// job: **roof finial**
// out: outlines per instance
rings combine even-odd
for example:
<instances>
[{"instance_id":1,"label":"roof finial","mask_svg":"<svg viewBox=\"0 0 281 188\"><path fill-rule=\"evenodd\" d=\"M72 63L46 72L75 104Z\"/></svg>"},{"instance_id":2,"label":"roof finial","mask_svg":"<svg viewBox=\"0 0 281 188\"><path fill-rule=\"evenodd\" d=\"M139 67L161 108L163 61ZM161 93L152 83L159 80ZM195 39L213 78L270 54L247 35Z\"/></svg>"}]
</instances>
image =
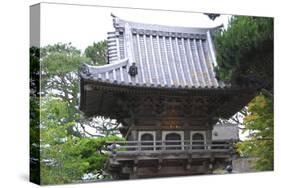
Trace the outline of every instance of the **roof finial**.
<instances>
[{"instance_id":1,"label":"roof finial","mask_svg":"<svg viewBox=\"0 0 281 188\"><path fill-rule=\"evenodd\" d=\"M112 13L110 14L113 19L113 25L114 27L118 27L119 23L118 25L119 19L116 15L115 15Z\"/></svg>"},{"instance_id":2,"label":"roof finial","mask_svg":"<svg viewBox=\"0 0 281 188\"><path fill-rule=\"evenodd\" d=\"M113 18L117 18L116 17L112 12L111 15Z\"/></svg>"},{"instance_id":3,"label":"roof finial","mask_svg":"<svg viewBox=\"0 0 281 188\"><path fill-rule=\"evenodd\" d=\"M210 13L204 13L204 15L207 15L210 19L214 21L216 18L220 16L220 14Z\"/></svg>"}]
</instances>

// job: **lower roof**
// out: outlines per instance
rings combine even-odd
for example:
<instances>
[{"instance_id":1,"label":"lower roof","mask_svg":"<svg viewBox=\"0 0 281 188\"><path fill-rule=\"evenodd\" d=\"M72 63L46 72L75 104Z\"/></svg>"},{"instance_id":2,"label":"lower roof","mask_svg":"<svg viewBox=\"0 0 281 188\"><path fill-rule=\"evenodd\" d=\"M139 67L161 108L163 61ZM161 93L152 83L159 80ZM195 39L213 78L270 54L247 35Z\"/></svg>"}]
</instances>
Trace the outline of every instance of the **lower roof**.
<instances>
[{"instance_id":1,"label":"lower roof","mask_svg":"<svg viewBox=\"0 0 281 188\"><path fill-rule=\"evenodd\" d=\"M166 98L173 97L185 99L185 98L194 99L198 97L205 97L210 102L215 102L214 106L216 106L214 110L214 115L216 110L221 118L229 118L249 103L250 100L256 95L257 87L246 87L210 88L188 88L190 89L183 88L179 88L175 89L171 88L155 88L139 87L123 85L118 85L96 81L91 80L81 79L80 88L80 109L88 116L105 116L113 119L117 119L120 114L119 114L118 110L112 110L118 107L117 101L121 99L125 101L130 99L137 100L142 97L158 97ZM215 101L219 101L217 105Z\"/></svg>"}]
</instances>

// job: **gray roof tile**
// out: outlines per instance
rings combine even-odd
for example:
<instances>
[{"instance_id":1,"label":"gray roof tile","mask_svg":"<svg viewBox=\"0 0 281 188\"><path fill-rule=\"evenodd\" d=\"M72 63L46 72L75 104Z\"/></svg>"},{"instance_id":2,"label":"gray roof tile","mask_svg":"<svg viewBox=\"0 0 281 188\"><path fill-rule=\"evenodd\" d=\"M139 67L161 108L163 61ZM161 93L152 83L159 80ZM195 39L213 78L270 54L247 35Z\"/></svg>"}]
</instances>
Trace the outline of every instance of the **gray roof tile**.
<instances>
[{"instance_id":1,"label":"gray roof tile","mask_svg":"<svg viewBox=\"0 0 281 188\"><path fill-rule=\"evenodd\" d=\"M116 17L113 20L115 31L108 33L108 52L109 64L102 66L84 66L87 70L87 74L80 73L83 78L87 79L126 85L135 85L145 87L161 87L184 88L211 88L226 87L223 83L219 84L215 76L214 67L216 64L215 52L211 36L211 33L217 28L195 28L177 27L157 25L145 24L122 20ZM131 76L128 72L129 68L135 62L139 73L135 76Z\"/></svg>"}]
</instances>

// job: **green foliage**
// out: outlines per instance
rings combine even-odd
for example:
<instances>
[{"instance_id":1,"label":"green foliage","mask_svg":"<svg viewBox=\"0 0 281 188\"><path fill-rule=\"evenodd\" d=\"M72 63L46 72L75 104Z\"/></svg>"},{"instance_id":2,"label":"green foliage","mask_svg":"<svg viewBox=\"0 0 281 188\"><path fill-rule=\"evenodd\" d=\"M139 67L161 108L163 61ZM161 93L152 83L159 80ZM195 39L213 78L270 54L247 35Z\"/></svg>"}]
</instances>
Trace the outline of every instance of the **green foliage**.
<instances>
[{"instance_id":1,"label":"green foliage","mask_svg":"<svg viewBox=\"0 0 281 188\"><path fill-rule=\"evenodd\" d=\"M39 93L39 85L40 81L39 77L40 57L40 49L36 47L31 47L30 50L30 130L29 128L30 136L30 169L30 181L37 183L40 183L40 176L37 175L40 173L40 162L39 164L40 158L39 160L40 154L40 145L39 141L40 137L40 131L39 127L40 121L39 107L40 102Z\"/></svg>"},{"instance_id":2,"label":"green foliage","mask_svg":"<svg viewBox=\"0 0 281 188\"><path fill-rule=\"evenodd\" d=\"M79 81L78 72L79 66L83 63L91 62L89 61L91 60L80 54L82 53L70 44L63 44L59 43L52 46L47 46L41 49L41 93L43 93L43 96L51 96L62 100L68 103L71 113L67 116L66 121L75 121L77 125L77 123L82 122L84 118L81 113L77 108L78 104ZM78 130L74 131L72 126L67 129L69 133L77 136L80 134Z\"/></svg>"},{"instance_id":3,"label":"green foliage","mask_svg":"<svg viewBox=\"0 0 281 188\"><path fill-rule=\"evenodd\" d=\"M40 49L41 58L30 57L36 61L36 75L39 76L38 71L40 69L41 80L40 81L41 95L31 99L31 109L35 109L31 115L37 116L31 121L31 146L37 150L37 153L33 155L39 158L39 153L40 155L40 180L41 184L58 184L83 181L83 177L86 173L93 174L103 174L104 163L108 157L105 146L105 141L116 140L121 140L116 136L94 138L86 137L85 130L88 125L97 130L101 121L92 122L92 120L84 117L78 108L78 103L79 81L78 70L81 63L89 63L90 59L81 54L79 50L69 44L60 44L51 45ZM32 49L31 57L36 52L38 56L38 50ZM116 131L118 127L111 123L110 131L114 125ZM107 125L107 121L102 123L105 129ZM113 135L117 133L113 132L107 135ZM35 139L37 139L37 144L35 144ZM40 154L39 151L39 144L40 146ZM35 176L39 174L34 173Z\"/></svg>"},{"instance_id":4,"label":"green foliage","mask_svg":"<svg viewBox=\"0 0 281 188\"><path fill-rule=\"evenodd\" d=\"M91 59L94 65L103 65L107 63L107 45L106 41L100 41L102 42L93 43L93 45L87 47L84 52L86 56L87 57Z\"/></svg>"},{"instance_id":5,"label":"green foliage","mask_svg":"<svg viewBox=\"0 0 281 188\"><path fill-rule=\"evenodd\" d=\"M39 141L40 137L40 131L39 127L40 121L39 106L40 100L39 102L39 97L34 96L30 96L30 126L29 130L30 140L29 144L30 154L30 181L37 183L40 183L40 176L38 175L40 172L40 162L39 164L40 158L40 145Z\"/></svg>"},{"instance_id":6,"label":"green foliage","mask_svg":"<svg viewBox=\"0 0 281 188\"><path fill-rule=\"evenodd\" d=\"M244 118L245 130L250 132L248 140L242 142L237 145L239 153L243 156L252 157L256 158L253 163L253 167L258 170L273 170L273 84L273 18L242 16L234 16L230 21L228 28L215 36L215 42L217 53L217 57L218 67L216 67L216 71L220 78L224 80L236 81L240 80L243 82L242 78L246 78L250 76L262 84L262 95L257 96L248 106L248 112L245 118Z\"/></svg>"},{"instance_id":7,"label":"green foliage","mask_svg":"<svg viewBox=\"0 0 281 188\"><path fill-rule=\"evenodd\" d=\"M76 49L76 48L66 44L57 44L53 46L49 46L42 48L41 69L41 87L44 94L49 94L67 101L74 106L77 106L78 102L79 81L78 74L78 69L81 64L90 62L90 59L86 58L87 57L81 55L79 50Z\"/></svg>"},{"instance_id":8,"label":"green foliage","mask_svg":"<svg viewBox=\"0 0 281 188\"><path fill-rule=\"evenodd\" d=\"M68 103L63 101L59 99L55 99L47 98L41 105L41 109L40 142L41 154L40 158L41 168L41 173L40 175L42 184L68 183L74 180L81 179L83 173L89 164L81 159L81 155L77 149L77 139L73 136L67 134L67 129L75 124L75 122L67 121L64 119L69 116L70 112Z\"/></svg>"},{"instance_id":9,"label":"green foliage","mask_svg":"<svg viewBox=\"0 0 281 188\"><path fill-rule=\"evenodd\" d=\"M121 138L116 136L93 138L83 137L85 138L76 137L68 134L67 129L75 124L75 121L69 121L65 118L69 117L72 113L67 102L61 100L61 99L48 98L42 102L41 111L41 127L40 131L41 137L40 141L41 149L41 184L59 184L79 181L85 173L102 173L103 166L108 157L106 150L107 150L105 143L107 141L112 141L121 140Z\"/></svg>"},{"instance_id":10,"label":"green foliage","mask_svg":"<svg viewBox=\"0 0 281 188\"><path fill-rule=\"evenodd\" d=\"M232 80L238 77L244 76L253 75L260 80L265 81L268 86L270 91L272 91L273 83L273 18L258 17L242 16L234 16L230 21L228 28L217 34L215 38L215 44L217 52L217 58L218 66L216 71L221 79L228 80Z\"/></svg>"},{"instance_id":11,"label":"green foliage","mask_svg":"<svg viewBox=\"0 0 281 188\"><path fill-rule=\"evenodd\" d=\"M73 71L77 71L77 69L81 64L83 62L87 62L87 59L83 57L82 57L78 54L69 54L66 52L54 52L45 57L42 62L42 71L44 71L44 74L48 75L49 77L59 75L64 75Z\"/></svg>"},{"instance_id":12,"label":"green foliage","mask_svg":"<svg viewBox=\"0 0 281 188\"><path fill-rule=\"evenodd\" d=\"M66 53L70 55L80 55L81 53L81 51L79 50L70 43L66 44L67 43L59 43L52 45L48 45L43 48L40 49L41 57L44 57L50 54L51 53L62 53L60 52Z\"/></svg>"},{"instance_id":13,"label":"green foliage","mask_svg":"<svg viewBox=\"0 0 281 188\"><path fill-rule=\"evenodd\" d=\"M30 50L30 78L34 78L37 72L38 74L40 67L40 49L36 47L31 47Z\"/></svg>"},{"instance_id":14,"label":"green foliage","mask_svg":"<svg viewBox=\"0 0 281 188\"><path fill-rule=\"evenodd\" d=\"M79 50L69 44L60 44L60 43L53 46L49 46L42 48L41 53L41 86L43 94L59 98L69 103L69 107L72 111L72 115L68 117L68 121L72 120L76 122L75 126L73 128L69 128L69 133L77 136L81 136L90 135L85 127L89 126L93 128L98 129L100 122L92 122L92 119L85 118L78 108L78 104L79 82L78 70L81 63L89 63L90 59L81 54ZM101 41L103 42L94 43L93 46L88 47L87 49L92 49L91 52L92 55L99 54L96 56L100 56L100 51L106 51L106 41ZM111 130L116 132L119 126L113 126L115 130ZM106 121L101 125L111 125ZM83 131L79 130L78 126L83 129ZM97 50L94 48L98 48Z\"/></svg>"},{"instance_id":15,"label":"green foliage","mask_svg":"<svg viewBox=\"0 0 281 188\"><path fill-rule=\"evenodd\" d=\"M80 152L82 155L84 160L88 162L89 163L89 167L87 169L87 173L94 172L99 172L103 169L106 159L107 161L108 155L108 150L106 147L106 142L109 141L119 141L123 140L122 138L115 136L106 136L108 137L88 138L84 138L80 140L78 144L79 146Z\"/></svg>"},{"instance_id":16,"label":"green foliage","mask_svg":"<svg viewBox=\"0 0 281 188\"><path fill-rule=\"evenodd\" d=\"M250 132L249 139L246 140L237 144L238 151L242 156L258 158L253 163L253 167L257 170L263 171L264 170L273 170L273 140L274 136L273 125L273 102L271 98L266 97L262 95L259 95L251 101L248 107L249 114L244 118L245 130Z\"/></svg>"}]
</instances>

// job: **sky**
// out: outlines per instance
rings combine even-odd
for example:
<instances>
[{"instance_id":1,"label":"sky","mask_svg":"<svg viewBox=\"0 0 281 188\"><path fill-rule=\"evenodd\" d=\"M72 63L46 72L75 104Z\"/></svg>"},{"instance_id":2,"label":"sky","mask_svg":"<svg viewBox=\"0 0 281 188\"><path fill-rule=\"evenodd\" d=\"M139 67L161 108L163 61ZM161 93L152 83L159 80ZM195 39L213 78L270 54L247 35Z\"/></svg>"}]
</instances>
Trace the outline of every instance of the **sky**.
<instances>
[{"instance_id":1,"label":"sky","mask_svg":"<svg viewBox=\"0 0 281 188\"><path fill-rule=\"evenodd\" d=\"M117 8L100 7L88 6L68 5L43 3L41 9L41 46L45 46L49 44L54 44L58 42L69 43L71 41L72 45L83 51L88 46L95 42L106 39L107 35L107 32L113 31L113 29L111 13L122 19L137 22L164 25L192 27L214 27L223 24L227 26L229 15L222 15L214 21L210 20L207 16L201 13L161 11L144 10Z\"/></svg>"}]
</instances>

